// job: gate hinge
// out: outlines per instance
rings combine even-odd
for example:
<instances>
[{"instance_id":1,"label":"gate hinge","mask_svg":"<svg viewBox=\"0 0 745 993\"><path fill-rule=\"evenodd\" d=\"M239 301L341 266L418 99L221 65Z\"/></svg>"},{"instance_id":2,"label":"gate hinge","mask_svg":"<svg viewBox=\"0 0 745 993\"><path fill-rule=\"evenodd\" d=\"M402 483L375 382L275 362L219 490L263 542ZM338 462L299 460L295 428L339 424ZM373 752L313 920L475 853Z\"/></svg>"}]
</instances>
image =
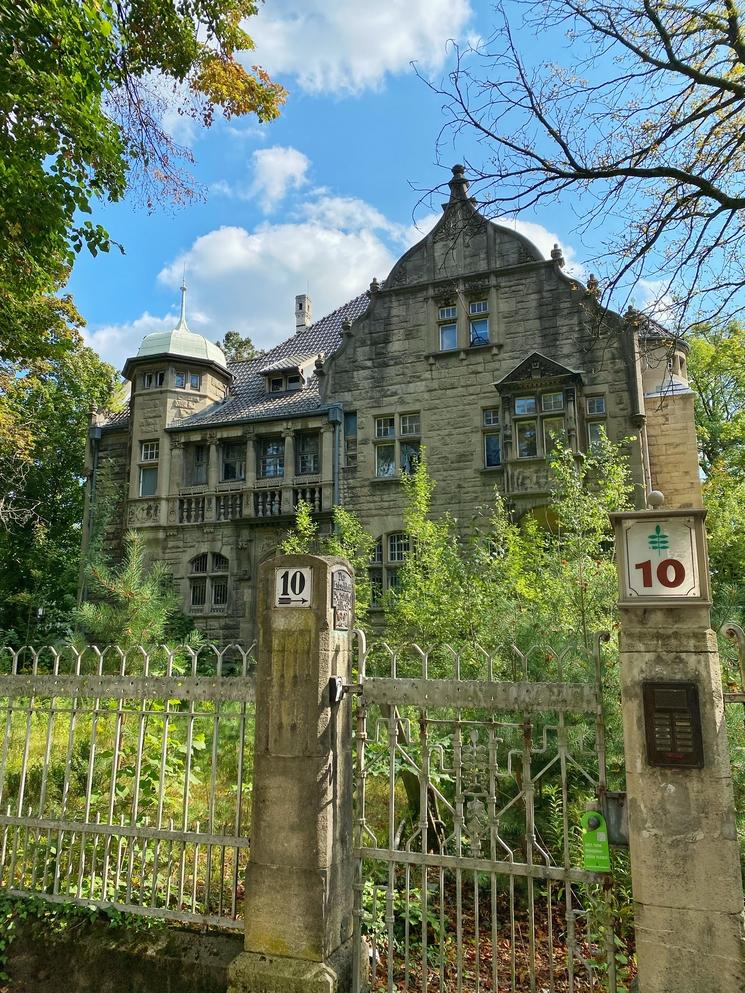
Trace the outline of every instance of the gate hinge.
<instances>
[{"instance_id":1,"label":"gate hinge","mask_svg":"<svg viewBox=\"0 0 745 993\"><path fill-rule=\"evenodd\" d=\"M363 691L363 686L359 683L348 684L344 682L341 676L332 676L329 680L329 704L333 706L341 701L344 696L348 694L355 695L361 695Z\"/></svg>"}]
</instances>

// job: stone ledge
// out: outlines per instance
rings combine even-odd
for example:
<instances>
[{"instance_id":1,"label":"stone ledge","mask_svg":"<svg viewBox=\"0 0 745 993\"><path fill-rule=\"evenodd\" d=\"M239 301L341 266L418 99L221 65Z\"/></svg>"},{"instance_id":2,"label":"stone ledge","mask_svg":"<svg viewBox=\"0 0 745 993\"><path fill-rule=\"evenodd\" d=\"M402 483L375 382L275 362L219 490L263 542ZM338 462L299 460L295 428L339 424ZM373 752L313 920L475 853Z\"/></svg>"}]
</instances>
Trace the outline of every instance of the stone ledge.
<instances>
[{"instance_id":1,"label":"stone ledge","mask_svg":"<svg viewBox=\"0 0 745 993\"><path fill-rule=\"evenodd\" d=\"M76 921L66 932L56 933L42 921L30 920L19 923L17 935L8 948L9 993L59 993L62 987L80 993L153 993L157 991L185 993L226 993L228 982L228 966L242 950L242 934L219 934L168 926L161 930L135 931L125 928L113 928L104 921Z\"/></svg>"}]
</instances>

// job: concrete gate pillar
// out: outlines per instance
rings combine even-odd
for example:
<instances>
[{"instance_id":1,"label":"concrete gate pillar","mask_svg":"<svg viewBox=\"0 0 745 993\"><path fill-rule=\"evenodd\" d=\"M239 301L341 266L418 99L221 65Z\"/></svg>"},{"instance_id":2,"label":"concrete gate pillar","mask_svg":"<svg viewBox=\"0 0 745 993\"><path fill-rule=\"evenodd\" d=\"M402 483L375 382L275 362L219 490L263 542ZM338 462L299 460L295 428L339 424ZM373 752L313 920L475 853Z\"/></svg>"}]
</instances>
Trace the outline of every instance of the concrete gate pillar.
<instances>
[{"instance_id":1,"label":"concrete gate pillar","mask_svg":"<svg viewBox=\"0 0 745 993\"><path fill-rule=\"evenodd\" d=\"M330 700L329 679L336 676L350 683L353 585L351 567L344 560L310 555L279 556L262 564L259 574L259 642L256 693L255 761L250 858L247 872L245 950L231 965L229 993L344 993L351 988L353 916L352 807L350 706Z\"/></svg>"},{"instance_id":2,"label":"concrete gate pillar","mask_svg":"<svg viewBox=\"0 0 745 993\"><path fill-rule=\"evenodd\" d=\"M745 932L743 926L743 896L733 794L716 637L710 627L706 551L702 512L656 512L615 515L621 594L621 625L620 656L630 850L640 993L743 993L745 989Z\"/></svg>"}]
</instances>

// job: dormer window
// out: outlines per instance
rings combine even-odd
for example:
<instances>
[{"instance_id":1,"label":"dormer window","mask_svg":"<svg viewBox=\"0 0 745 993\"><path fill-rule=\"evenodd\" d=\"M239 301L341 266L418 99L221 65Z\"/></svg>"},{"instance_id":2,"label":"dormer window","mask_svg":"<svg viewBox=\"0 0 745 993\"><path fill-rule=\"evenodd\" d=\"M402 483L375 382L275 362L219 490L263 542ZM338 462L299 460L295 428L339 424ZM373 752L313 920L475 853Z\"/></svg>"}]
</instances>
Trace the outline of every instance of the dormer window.
<instances>
[{"instance_id":1,"label":"dormer window","mask_svg":"<svg viewBox=\"0 0 745 993\"><path fill-rule=\"evenodd\" d=\"M300 375L289 375L287 378L287 391L299 390L302 386L302 380Z\"/></svg>"},{"instance_id":2,"label":"dormer window","mask_svg":"<svg viewBox=\"0 0 745 993\"><path fill-rule=\"evenodd\" d=\"M275 377L270 379L270 392L274 393L278 393L283 391L284 387L284 379L281 377Z\"/></svg>"}]
</instances>

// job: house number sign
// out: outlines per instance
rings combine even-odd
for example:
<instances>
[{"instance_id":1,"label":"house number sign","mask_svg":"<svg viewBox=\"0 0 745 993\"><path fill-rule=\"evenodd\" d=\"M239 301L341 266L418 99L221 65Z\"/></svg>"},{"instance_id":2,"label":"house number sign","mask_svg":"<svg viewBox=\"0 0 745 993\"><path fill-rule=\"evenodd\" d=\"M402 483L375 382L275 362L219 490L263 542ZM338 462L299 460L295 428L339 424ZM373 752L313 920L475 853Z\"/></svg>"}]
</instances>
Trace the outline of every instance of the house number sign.
<instances>
[{"instance_id":1,"label":"house number sign","mask_svg":"<svg viewBox=\"0 0 745 993\"><path fill-rule=\"evenodd\" d=\"M624 605L679 605L709 602L708 572L705 534L703 524L705 511L650 511L638 513L611 514L616 532L616 547L619 575L619 604Z\"/></svg>"},{"instance_id":2,"label":"house number sign","mask_svg":"<svg viewBox=\"0 0 745 993\"><path fill-rule=\"evenodd\" d=\"M298 607L309 607L311 603L312 583L312 567L291 567L289 568L279 568L275 570L275 607L289 606Z\"/></svg>"}]
</instances>

